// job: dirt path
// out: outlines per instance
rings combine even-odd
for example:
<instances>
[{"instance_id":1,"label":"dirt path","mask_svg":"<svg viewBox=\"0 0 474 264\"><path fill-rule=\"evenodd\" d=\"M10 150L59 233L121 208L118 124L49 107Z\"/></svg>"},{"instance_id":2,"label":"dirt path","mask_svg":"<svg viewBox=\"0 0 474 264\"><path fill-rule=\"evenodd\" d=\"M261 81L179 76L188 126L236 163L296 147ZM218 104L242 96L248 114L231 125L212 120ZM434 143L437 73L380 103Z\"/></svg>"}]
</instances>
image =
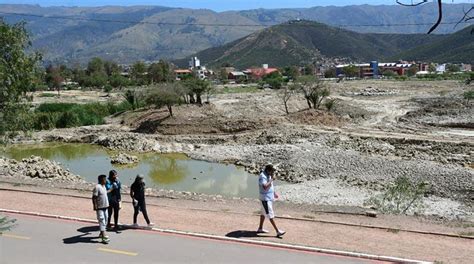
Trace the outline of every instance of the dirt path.
<instances>
[{"instance_id":1,"label":"dirt path","mask_svg":"<svg viewBox=\"0 0 474 264\"><path fill-rule=\"evenodd\" d=\"M460 238L400 232L395 229L388 232L387 230L326 223L322 222L284 219L278 219L277 223L288 232L282 240L270 236L266 237L249 237L252 239L318 247L322 248L343 250L432 261L442 261L446 263L474 263L474 257L472 250L473 240ZM148 198L150 218L160 227L177 230L198 232L207 234L224 235L237 231L254 231L259 218L254 214L258 206L256 202L242 203L235 203L231 201L211 202L199 202L153 198ZM61 190L55 191L77 195L75 197L50 195L0 190L1 208L6 209L53 214L91 219L95 218L87 192L76 192ZM356 224L371 221L371 218L356 216L326 215L324 217ZM129 203L125 203L121 213L121 222L130 224L132 217L132 207ZM285 206L277 207L277 213L283 214L287 213ZM139 222L143 224L143 219L139 217ZM375 217L374 222L382 220Z\"/></svg>"}]
</instances>

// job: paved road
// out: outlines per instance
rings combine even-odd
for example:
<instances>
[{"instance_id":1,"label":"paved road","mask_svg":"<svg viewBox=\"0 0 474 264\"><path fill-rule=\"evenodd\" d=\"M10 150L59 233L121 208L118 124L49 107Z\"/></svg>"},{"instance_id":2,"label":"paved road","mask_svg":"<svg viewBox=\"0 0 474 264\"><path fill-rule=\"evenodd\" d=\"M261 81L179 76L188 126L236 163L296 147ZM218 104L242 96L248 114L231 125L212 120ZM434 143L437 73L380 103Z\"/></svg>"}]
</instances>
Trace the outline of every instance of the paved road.
<instances>
[{"instance_id":1,"label":"paved road","mask_svg":"<svg viewBox=\"0 0 474 264\"><path fill-rule=\"evenodd\" d=\"M116 263L259 263L375 263L366 260L321 254L309 253L229 242L196 238L178 235L172 235L155 232L136 230L124 230L121 234L109 233L112 242L108 245L99 244L97 227L91 224L29 216L11 215L17 219L17 227L0 237L0 263Z\"/></svg>"}]
</instances>

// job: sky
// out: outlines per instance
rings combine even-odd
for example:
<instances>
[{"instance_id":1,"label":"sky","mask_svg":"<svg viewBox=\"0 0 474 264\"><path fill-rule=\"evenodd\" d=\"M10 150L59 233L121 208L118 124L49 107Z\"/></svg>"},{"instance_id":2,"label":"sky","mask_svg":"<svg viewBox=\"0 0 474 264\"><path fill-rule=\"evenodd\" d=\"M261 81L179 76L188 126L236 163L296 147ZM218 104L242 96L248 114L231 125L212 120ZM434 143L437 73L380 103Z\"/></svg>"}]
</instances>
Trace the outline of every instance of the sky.
<instances>
[{"instance_id":1,"label":"sky","mask_svg":"<svg viewBox=\"0 0 474 264\"><path fill-rule=\"evenodd\" d=\"M217 11L236 10L240 10L262 8L291 8L336 5L339 6L365 4L378 5L382 4L393 5L396 0L140 0L136 1L128 0L46 0L0 0L0 4L38 4L42 6L92 6L115 5L127 6L134 5L156 5L174 7L182 7L195 9L200 8L211 9ZM465 1L459 0L455 0L454 3L473 2L469 0ZM403 1L409 2L412 0L404 0ZM451 0L447 1L445 2L451 2Z\"/></svg>"}]
</instances>

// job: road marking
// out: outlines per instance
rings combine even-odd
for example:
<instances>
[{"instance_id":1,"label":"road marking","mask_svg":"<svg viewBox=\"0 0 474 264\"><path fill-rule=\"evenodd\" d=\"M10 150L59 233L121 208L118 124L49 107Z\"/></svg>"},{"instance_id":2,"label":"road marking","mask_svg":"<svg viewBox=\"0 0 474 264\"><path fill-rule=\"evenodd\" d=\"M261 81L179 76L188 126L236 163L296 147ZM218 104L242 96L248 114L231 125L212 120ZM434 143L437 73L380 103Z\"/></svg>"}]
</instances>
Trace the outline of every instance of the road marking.
<instances>
[{"instance_id":1,"label":"road marking","mask_svg":"<svg viewBox=\"0 0 474 264\"><path fill-rule=\"evenodd\" d=\"M0 236L11 238L23 240L30 240L31 238L32 237L20 236L11 234L7 234L3 233L4 234L0 234Z\"/></svg>"},{"instance_id":2,"label":"road marking","mask_svg":"<svg viewBox=\"0 0 474 264\"><path fill-rule=\"evenodd\" d=\"M131 256L137 256L138 254L138 253L126 251L110 249L106 248L105 248L100 247L96 249L99 251L101 251L110 253L121 254Z\"/></svg>"}]
</instances>

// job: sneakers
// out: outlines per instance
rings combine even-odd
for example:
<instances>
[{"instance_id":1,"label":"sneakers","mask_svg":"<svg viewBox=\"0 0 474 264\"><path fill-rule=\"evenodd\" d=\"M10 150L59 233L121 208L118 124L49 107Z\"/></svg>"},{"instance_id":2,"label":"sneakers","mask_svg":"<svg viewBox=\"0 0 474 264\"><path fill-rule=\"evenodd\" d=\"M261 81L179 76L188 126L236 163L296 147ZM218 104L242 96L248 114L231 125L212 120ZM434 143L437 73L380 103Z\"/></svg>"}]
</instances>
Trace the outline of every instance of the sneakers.
<instances>
[{"instance_id":1,"label":"sneakers","mask_svg":"<svg viewBox=\"0 0 474 264\"><path fill-rule=\"evenodd\" d=\"M104 236L103 238L102 236L101 242L105 244L107 244L111 241L110 240L108 236Z\"/></svg>"},{"instance_id":2,"label":"sneakers","mask_svg":"<svg viewBox=\"0 0 474 264\"><path fill-rule=\"evenodd\" d=\"M286 235L286 231L282 230L279 230L277 233L277 237L282 237L285 233Z\"/></svg>"},{"instance_id":3,"label":"sneakers","mask_svg":"<svg viewBox=\"0 0 474 264\"><path fill-rule=\"evenodd\" d=\"M150 228L154 226L154 223L150 222L148 225L149 228L150 226Z\"/></svg>"},{"instance_id":4,"label":"sneakers","mask_svg":"<svg viewBox=\"0 0 474 264\"><path fill-rule=\"evenodd\" d=\"M269 231L265 229L260 229L260 228L255 232L258 234L265 233L269 233Z\"/></svg>"}]
</instances>

